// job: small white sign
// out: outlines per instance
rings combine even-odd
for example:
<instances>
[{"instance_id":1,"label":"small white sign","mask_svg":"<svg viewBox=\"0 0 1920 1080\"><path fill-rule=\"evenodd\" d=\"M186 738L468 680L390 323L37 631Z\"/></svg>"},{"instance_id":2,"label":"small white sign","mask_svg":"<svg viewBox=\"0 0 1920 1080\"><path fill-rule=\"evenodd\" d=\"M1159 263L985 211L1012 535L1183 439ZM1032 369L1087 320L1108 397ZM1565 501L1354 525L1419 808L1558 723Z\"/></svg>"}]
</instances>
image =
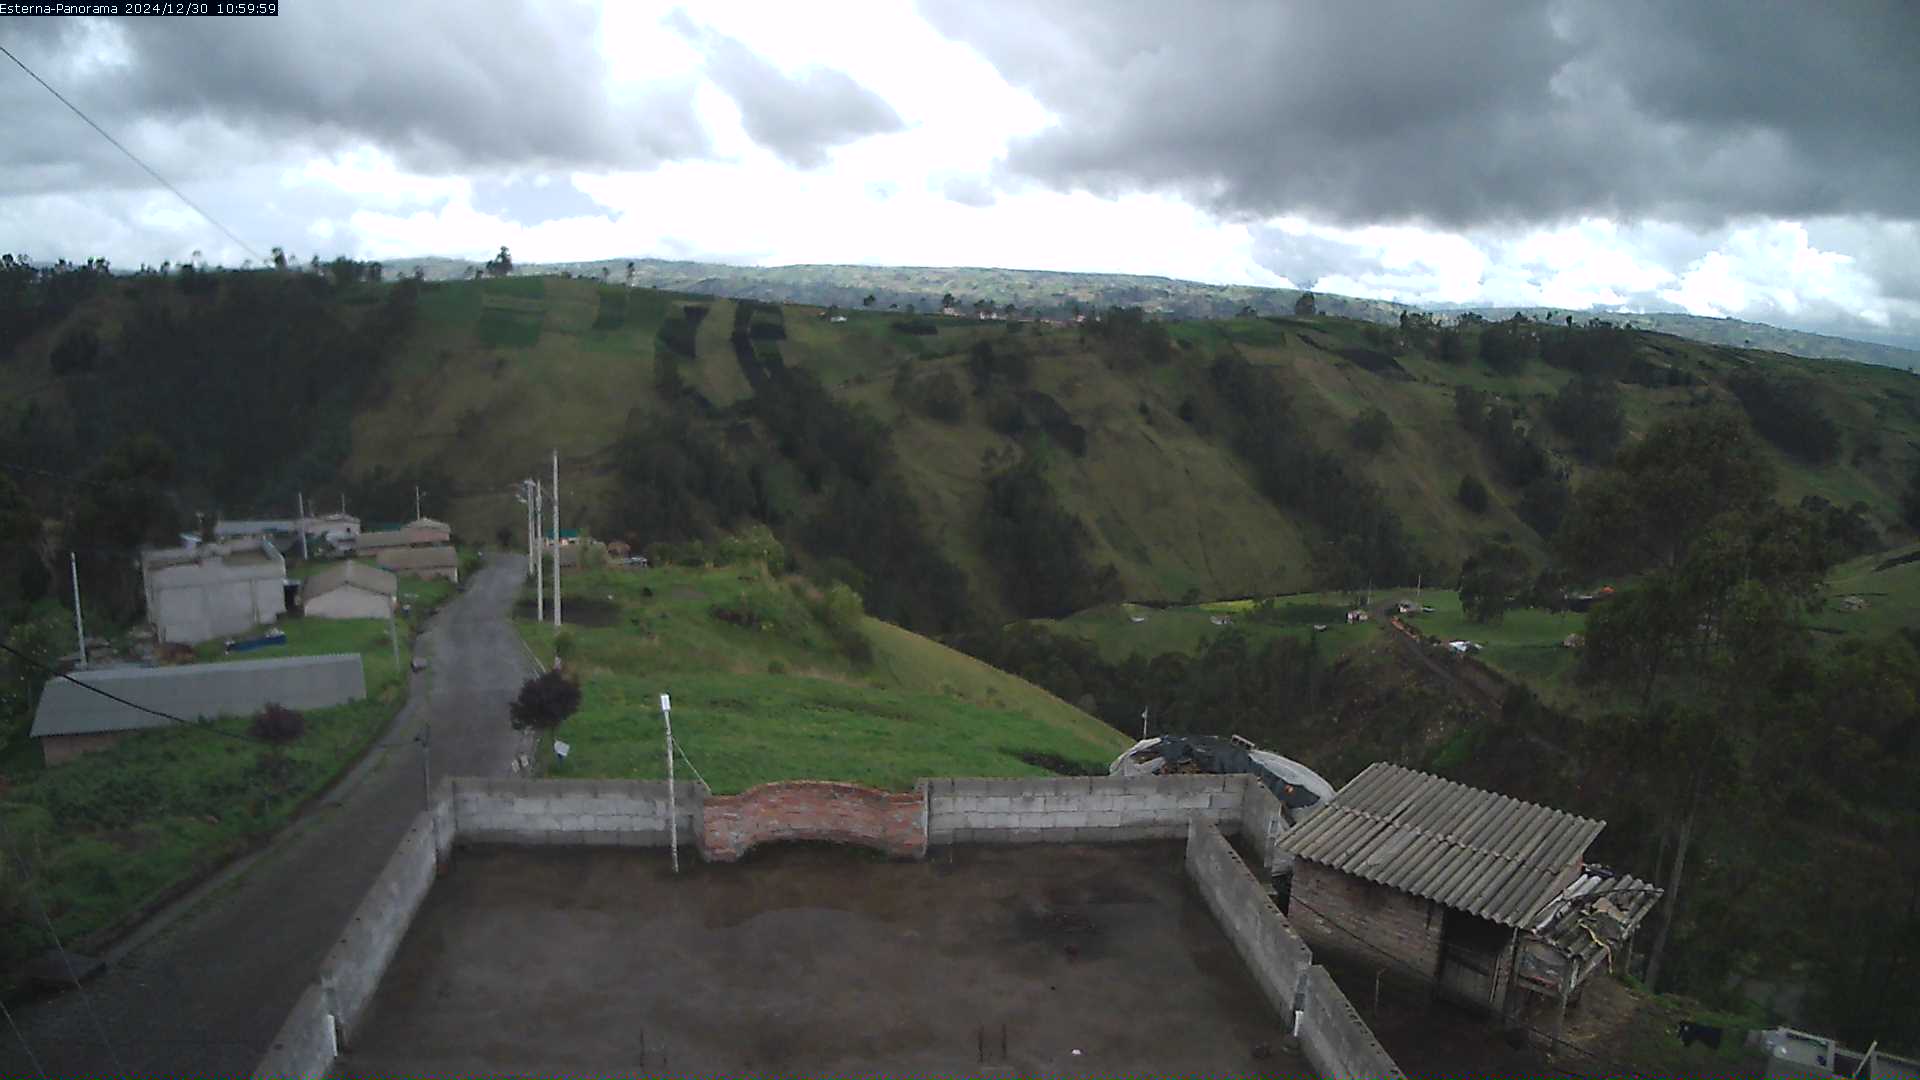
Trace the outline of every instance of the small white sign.
<instances>
[{"instance_id":1,"label":"small white sign","mask_svg":"<svg viewBox=\"0 0 1920 1080\"><path fill-rule=\"evenodd\" d=\"M560 740L556 739L553 744L554 752L557 758L565 759L568 755L570 751L570 744Z\"/></svg>"},{"instance_id":2,"label":"small white sign","mask_svg":"<svg viewBox=\"0 0 1920 1080\"><path fill-rule=\"evenodd\" d=\"M670 696L663 692L660 696L660 707L662 711L670 711Z\"/></svg>"}]
</instances>

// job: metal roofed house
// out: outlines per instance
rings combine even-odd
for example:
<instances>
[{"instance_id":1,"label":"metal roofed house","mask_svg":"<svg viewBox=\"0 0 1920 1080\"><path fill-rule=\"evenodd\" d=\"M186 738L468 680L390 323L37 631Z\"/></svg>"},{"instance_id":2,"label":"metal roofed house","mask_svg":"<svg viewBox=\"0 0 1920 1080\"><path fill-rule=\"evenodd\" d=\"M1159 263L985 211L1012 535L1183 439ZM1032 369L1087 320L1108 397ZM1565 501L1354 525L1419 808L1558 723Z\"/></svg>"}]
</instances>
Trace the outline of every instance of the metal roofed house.
<instances>
[{"instance_id":1,"label":"metal roofed house","mask_svg":"<svg viewBox=\"0 0 1920 1080\"><path fill-rule=\"evenodd\" d=\"M372 531L359 531L353 542L356 550L362 552L414 547L425 547L449 544L451 537L450 526L433 519L421 518L395 529Z\"/></svg>"},{"instance_id":2,"label":"metal roofed house","mask_svg":"<svg viewBox=\"0 0 1920 1080\"><path fill-rule=\"evenodd\" d=\"M146 708L188 720L250 715L271 702L297 709L327 708L366 696L363 659L356 653L160 667L134 667L76 671L70 677ZM129 731L175 726L172 721L128 706L63 678L49 679L39 702L30 735L40 742L46 764L55 765L84 753L108 747Z\"/></svg>"},{"instance_id":3,"label":"metal roofed house","mask_svg":"<svg viewBox=\"0 0 1920 1080\"><path fill-rule=\"evenodd\" d=\"M285 562L279 551L264 538L226 543L203 543L190 548L152 549L141 552L144 592L148 616L162 642L191 644L235 634L257 625L272 624L285 609Z\"/></svg>"},{"instance_id":4,"label":"metal roofed house","mask_svg":"<svg viewBox=\"0 0 1920 1080\"><path fill-rule=\"evenodd\" d=\"M390 571L352 561L344 561L336 564L310 578L304 586L302 608L307 617L343 619L358 618L387 618L392 612L397 594L397 577Z\"/></svg>"},{"instance_id":5,"label":"metal roofed house","mask_svg":"<svg viewBox=\"0 0 1920 1080\"><path fill-rule=\"evenodd\" d=\"M380 551L376 557L379 566L397 574L419 578L444 578L458 583L458 554L452 546L440 546L391 548Z\"/></svg>"},{"instance_id":6,"label":"metal roofed house","mask_svg":"<svg viewBox=\"0 0 1920 1080\"><path fill-rule=\"evenodd\" d=\"M1431 983L1442 996L1504 1015L1577 995L1579 983L1625 945L1660 893L1643 882L1589 872L1584 853L1606 823L1486 791L1386 762L1371 764L1303 823L1282 835L1278 848L1295 856L1288 915L1312 946L1346 953ZM1587 940L1597 916L1613 920L1599 947ZM1533 995L1509 995L1517 987Z\"/></svg>"}]
</instances>

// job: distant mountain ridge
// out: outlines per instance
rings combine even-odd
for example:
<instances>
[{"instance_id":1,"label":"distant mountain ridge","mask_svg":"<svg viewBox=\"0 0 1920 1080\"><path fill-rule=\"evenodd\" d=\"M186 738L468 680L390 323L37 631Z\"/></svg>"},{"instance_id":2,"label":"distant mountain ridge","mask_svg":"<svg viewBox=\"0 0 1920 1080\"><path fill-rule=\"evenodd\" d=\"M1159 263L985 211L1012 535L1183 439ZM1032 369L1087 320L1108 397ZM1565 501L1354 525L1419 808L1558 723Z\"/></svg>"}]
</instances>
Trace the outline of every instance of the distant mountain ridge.
<instances>
[{"instance_id":1,"label":"distant mountain ridge","mask_svg":"<svg viewBox=\"0 0 1920 1080\"><path fill-rule=\"evenodd\" d=\"M517 264L517 274L566 273L624 283L631 262L634 285L747 299L857 308L871 294L878 308L935 310L949 292L965 307L980 299L1044 315L1100 310L1110 306L1138 306L1155 314L1191 318L1231 317L1251 307L1258 314L1289 314L1303 290L1212 284L1157 276L965 267L910 267L814 264L762 267L648 258ZM1710 318L1677 313L1628 313L1586 309L1498 306L1418 306L1377 299L1315 293L1320 313L1393 324L1406 312L1425 311L1456 317L1471 312L1496 321L1521 313L1532 319L1595 318L1717 345L1769 350L1811 359L1841 359L1920 372L1920 350L1733 319ZM485 264L472 260L426 257L386 260L389 269L408 274L418 266L429 281L470 276Z\"/></svg>"}]
</instances>

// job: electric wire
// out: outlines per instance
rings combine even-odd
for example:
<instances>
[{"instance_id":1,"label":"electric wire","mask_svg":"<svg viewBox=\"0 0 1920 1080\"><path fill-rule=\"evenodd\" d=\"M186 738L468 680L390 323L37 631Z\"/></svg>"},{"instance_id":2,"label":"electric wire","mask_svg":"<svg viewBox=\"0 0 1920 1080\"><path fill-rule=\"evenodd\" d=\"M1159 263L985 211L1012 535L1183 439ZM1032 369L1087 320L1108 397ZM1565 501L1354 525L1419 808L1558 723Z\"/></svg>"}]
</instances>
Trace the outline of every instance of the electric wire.
<instances>
[{"instance_id":1,"label":"electric wire","mask_svg":"<svg viewBox=\"0 0 1920 1080\"><path fill-rule=\"evenodd\" d=\"M259 253L191 199L183 192L122 144L3 45L0 45L0 52L113 146L184 203L255 259L262 259Z\"/></svg>"},{"instance_id":2,"label":"electric wire","mask_svg":"<svg viewBox=\"0 0 1920 1080\"><path fill-rule=\"evenodd\" d=\"M190 729L244 742L272 746L271 741L246 734L226 731L205 723L186 719L136 703L86 682L76 679L1 641L0 650L39 669L54 678L59 678L142 713L157 717Z\"/></svg>"},{"instance_id":3,"label":"electric wire","mask_svg":"<svg viewBox=\"0 0 1920 1080\"><path fill-rule=\"evenodd\" d=\"M48 914L30 874L30 869L14 841L13 835L9 834L6 841L21 875L21 882L40 918L70 980L81 998L83 1006L95 1030L113 1063L117 1074L121 1076L133 1075L127 1068L114 1042L109 1037L95 1007L91 996L73 968L72 961Z\"/></svg>"},{"instance_id":4,"label":"electric wire","mask_svg":"<svg viewBox=\"0 0 1920 1080\"><path fill-rule=\"evenodd\" d=\"M38 1076L46 1080L46 1072L24 1034L7 1009L4 1000L0 1000L0 1015L4 1015L8 1025L16 1037Z\"/></svg>"}]
</instances>

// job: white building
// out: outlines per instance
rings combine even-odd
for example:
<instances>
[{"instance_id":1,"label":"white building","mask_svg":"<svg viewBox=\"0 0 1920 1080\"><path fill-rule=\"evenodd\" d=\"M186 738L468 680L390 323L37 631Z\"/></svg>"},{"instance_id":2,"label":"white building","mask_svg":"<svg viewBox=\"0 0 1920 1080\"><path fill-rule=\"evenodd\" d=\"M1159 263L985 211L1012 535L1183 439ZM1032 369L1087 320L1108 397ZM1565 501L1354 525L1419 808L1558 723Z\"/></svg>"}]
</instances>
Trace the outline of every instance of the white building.
<instances>
[{"instance_id":1,"label":"white building","mask_svg":"<svg viewBox=\"0 0 1920 1080\"><path fill-rule=\"evenodd\" d=\"M303 611L307 617L340 619L363 618L384 619L392 613L397 595L397 576L389 571L347 560L309 578L303 590Z\"/></svg>"},{"instance_id":2,"label":"white building","mask_svg":"<svg viewBox=\"0 0 1920 1080\"><path fill-rule=\"evenodd\" d=\"M267 540L259 539L224 543L203 543L194 548L158 549L142 552L143 583L148 616L162 642L193 644L240 633L255 626L274 623L285 608L285 562L279 551Z\"/></svg>"}]
</instances>

